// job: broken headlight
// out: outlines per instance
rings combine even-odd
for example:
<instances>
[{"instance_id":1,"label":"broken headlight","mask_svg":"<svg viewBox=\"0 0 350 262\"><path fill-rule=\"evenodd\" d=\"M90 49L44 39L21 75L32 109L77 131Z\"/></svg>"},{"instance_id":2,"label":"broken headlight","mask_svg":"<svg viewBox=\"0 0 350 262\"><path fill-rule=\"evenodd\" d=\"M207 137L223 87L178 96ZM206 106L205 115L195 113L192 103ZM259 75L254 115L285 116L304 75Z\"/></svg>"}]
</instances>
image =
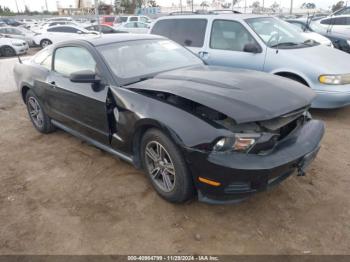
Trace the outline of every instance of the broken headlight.
<instances>
[{"instance_id":1,"label":"broken headlight","mask_svg":"<svg viewBox=\"0 0 350 262\"><path fill-rule=\"evenodd\" d=\"M213 148L214 151L223 152L229 151L244 152L249 152L249 151L253 146L256 143L257 139L261 136L258 134L235 134L234 137L227 137L219 139L216 143Z\"/></svg>"}]
</instances>

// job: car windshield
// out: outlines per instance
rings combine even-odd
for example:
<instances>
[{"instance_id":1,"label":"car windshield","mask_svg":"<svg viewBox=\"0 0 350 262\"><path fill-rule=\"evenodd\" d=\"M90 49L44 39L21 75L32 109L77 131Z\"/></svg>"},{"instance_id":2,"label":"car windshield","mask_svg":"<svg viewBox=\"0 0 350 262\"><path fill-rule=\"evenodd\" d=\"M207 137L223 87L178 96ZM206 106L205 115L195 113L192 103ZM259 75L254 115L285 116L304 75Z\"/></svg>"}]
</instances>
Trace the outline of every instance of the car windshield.
<instances>
[{"instance_id":1,"label":"car windshield","mask_svg":"<svg viewBox=\"0 0 350 262\"><path fill-rule=\"evenodd\" d=\"M274 48L299 48L318 44L309 40L302 35L298 31L294 26L288 23L276 18L268 17L263 17L261 18L254 18L246 19L246 21L249 25L259 36L263 40L267 46Z\"/></svg>"},{"instance_id":2,"label":"car windshield","mask_svg":"<svg viewBox=\"0 0 350 262\"><path fill-rule=\"evenodd\" d=\"M203 65L203 62L196 56L188 50L181 46L169 40L158 39L154 40L147 40L123 42L106 45L98 48L100 52L105 59L115 75L120 81L123 86L134 82L140 81L144 79L149 78L158 73L174 69L198 65Z\"/></svg>"}]
</instances>

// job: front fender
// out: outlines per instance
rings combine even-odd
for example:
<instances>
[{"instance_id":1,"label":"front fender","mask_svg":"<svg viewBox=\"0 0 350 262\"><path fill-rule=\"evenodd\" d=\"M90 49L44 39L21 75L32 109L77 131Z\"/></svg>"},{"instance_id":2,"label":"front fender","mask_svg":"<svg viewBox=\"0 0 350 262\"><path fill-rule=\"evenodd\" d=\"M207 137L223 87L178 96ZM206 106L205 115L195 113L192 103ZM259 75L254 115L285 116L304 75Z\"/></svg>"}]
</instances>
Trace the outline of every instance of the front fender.
<instances>
[{"instance_id":1,"label":"front fender","mask_svg":"<svg viewBox=\"0 0 350 262\"><path fill-rule=\"evenodd\" d=\"M134 135L140 127L158 127L166 132L173 140L177 144L183 148L190 148L202 144L210 143L219 137L224 136L230 136L231 132L223 128L218 128L198 117L190 113L175 106L151 97L123 88L112 87L111 91L119 111L119 120L116 127L118 136L120 137L124 145L118 145L123 147L126 152L132 153L132 145Z\"/></svg>"}]
</instances>

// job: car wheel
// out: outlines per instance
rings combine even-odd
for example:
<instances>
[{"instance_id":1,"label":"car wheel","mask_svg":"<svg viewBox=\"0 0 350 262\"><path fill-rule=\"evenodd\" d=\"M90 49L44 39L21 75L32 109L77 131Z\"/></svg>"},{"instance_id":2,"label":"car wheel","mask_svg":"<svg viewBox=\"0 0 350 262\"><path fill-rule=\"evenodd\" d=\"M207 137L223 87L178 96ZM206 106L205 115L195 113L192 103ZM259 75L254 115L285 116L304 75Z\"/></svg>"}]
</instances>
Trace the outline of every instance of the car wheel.
<instances>
[{"instance_id":1,"label":"car wheel","mask_svg":"<svg viewBox=\"0 0 350 262\"><path fill-rule=\"evenodd\" d=\"M43 48L47 47L47 46L52 44L52 41L51 41L47 39L44 39L40 41L40 46Z\"/></svg>"},{"instance_id":2,"label":"car wheel","mask_svg":"<svg viewBox=\"0 0 350 262\"><path fill-rule=\"evenodd\" d=\"M1 51L2 55L6 57L15 56L16 54L15 50L11 47L9 46L5 46L1 48Z\"/></svg>"},{"instance_id":3,"label":"car wheel","mask_svg":"<svg viewBox=\"0 0 350 262\"><path fill-rule=\"evenodd\" d=\"M162 197L167 200L174 203L181 203L192 199L194 195L194 188L192 179L186 163L178 147L162 132L156 129L151 129L145 133L142 139L141 146L141 156L144 169L157 193Z\"/></svg>"},{"instance_id":4,"label":"car wheel","mask_svg":"<svg viewBox=\"0 0 350 262\"><path fill-rule=\"evenodd\" d=\"M36 95L30 90L29 90L26 95L26 103L29 116L34 126L39 132L44 133L49 133L53 131L54 131L54 127L52 124L50 119L45 112L42 105Z\"/></svg>"}]
</instances>

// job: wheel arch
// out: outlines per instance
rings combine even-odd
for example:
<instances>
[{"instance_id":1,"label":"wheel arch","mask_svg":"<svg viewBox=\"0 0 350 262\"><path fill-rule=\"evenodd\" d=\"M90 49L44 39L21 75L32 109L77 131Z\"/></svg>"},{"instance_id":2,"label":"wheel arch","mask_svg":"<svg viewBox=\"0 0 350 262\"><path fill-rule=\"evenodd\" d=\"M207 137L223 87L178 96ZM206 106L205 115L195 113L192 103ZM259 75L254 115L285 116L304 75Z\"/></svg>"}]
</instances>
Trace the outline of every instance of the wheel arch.
<instances>
[{"instance_id":1,"label":"wheel arch","mask_svg":"<svg viewBox=\"0 0 350 262\"><path fill-rule=\"evenodd\" d=\"M286 71L280 71L278 72L274 72L273 74L283 77L291 79L299 82L309 87L310 87L310 84L308 82L305 78L306 77L301 76L297 73Z\"/></svg>"},{"instance_id":2,"label":"wheel arch","mask_svg":"<svg viewBox=\"0 0 350 262\"><path fill-rule=\"evenodd\" d=\"M135 130L133 135L132 144L132 150L134 158L134 163L137 168L142 168L141 159L141 152L140 148L142 139L144 135L148 130L153 129L157 129L165 133L173 143L181 149L181 145L183 145L183 144L180 138L176 133L175 131L158 121L153 119L141 119L143 120L139 120L135 127Z\"/></svg>"},{"instance_id":3,"label":"wheel arch","mask_svg":"<svg viewBox=\"0 0 350 262\"><path fill-rule=\"evenodd\" d=\"M31 89L29 86L30 85L25 84L23 85L22 86L20 90L22 99L25 104L26 102L26 96L27 92Z\"/></svg>"}]
</instances>

